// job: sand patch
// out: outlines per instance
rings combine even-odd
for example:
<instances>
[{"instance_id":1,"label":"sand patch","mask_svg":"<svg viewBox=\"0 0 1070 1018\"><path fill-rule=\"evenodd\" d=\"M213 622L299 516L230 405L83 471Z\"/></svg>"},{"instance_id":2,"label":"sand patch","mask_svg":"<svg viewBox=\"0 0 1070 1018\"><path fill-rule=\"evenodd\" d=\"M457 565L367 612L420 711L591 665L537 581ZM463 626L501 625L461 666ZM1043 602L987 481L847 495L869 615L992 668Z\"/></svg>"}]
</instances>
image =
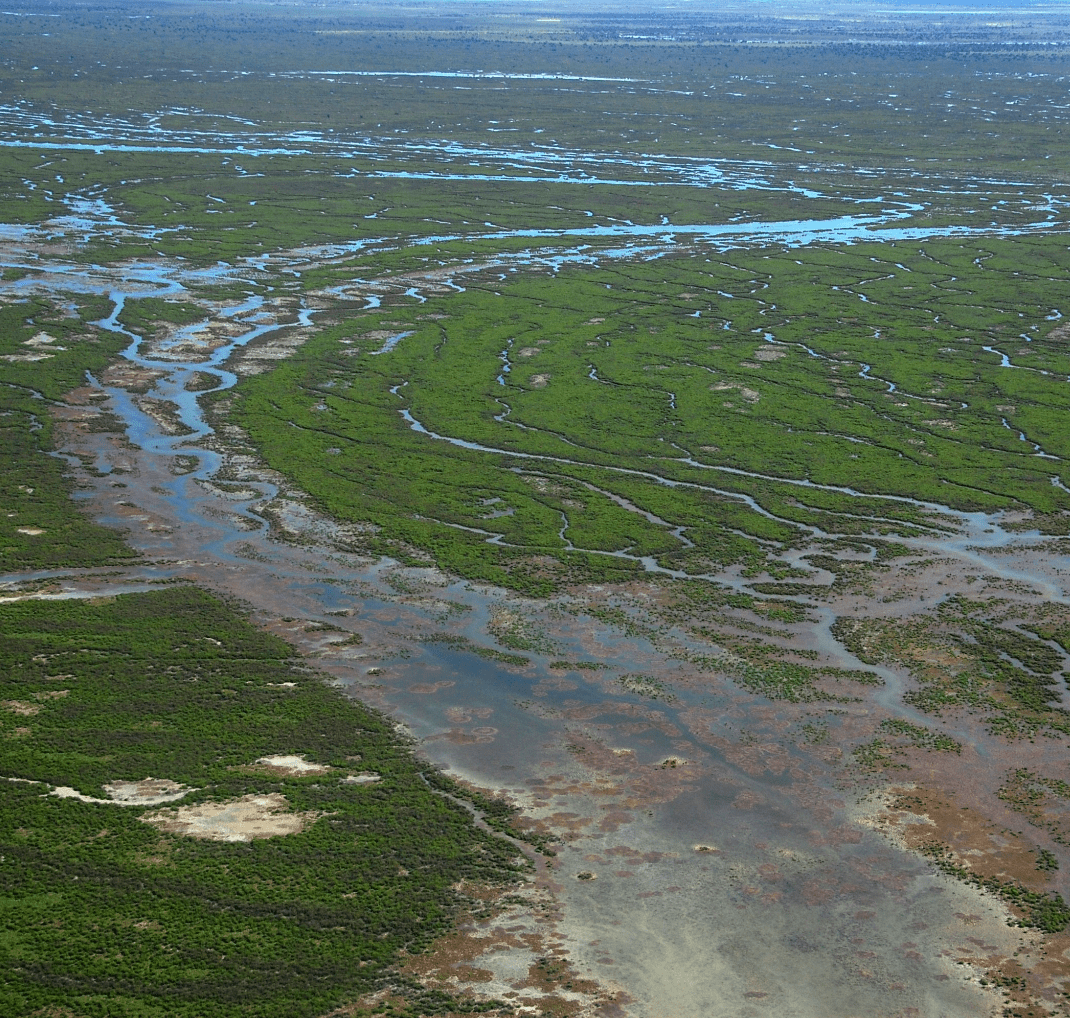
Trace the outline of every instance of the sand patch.
<instances>
[{"instance_id":1,"label":"sand patch","mask_svg":"<svg viewBox=\"0 0 1070 1018\"><path fill-rule=\"evenodd\" d=\"M25 353L4 355L1 359L10 362L32 362L41 361L52 358L55 351L63 351L68 348L56 344L56 339L45 332L39 332L34 336L21 344L30 348L30 352Z\"/></svg>"},{"instance_id":2,"label":"sand patch","mask_svg":"<svg viewBox=\"0 0 1070 1018\"><path fill-rule=\"evenodd\" d=\"M236 373L242 376L256 375L271 369L276 362L289 358L308 338L308 333L303 331L294 331L281 333L268 333L266 338L242 348L236 360Z\"/></svg>"},{"instance_id":3,"label":"sand patch","mask_svg":"<svg viewBox=\"0 0 1070 1018\"><path fill-rule=\"evenodd\" d=\"M57 339L43 331L39 332L30 339L24 341L22 345L34 348L41 348L65 351L67 348L63 346L52 346L57 343Z\"/></svg>"},{"instance_id":4,"label":"sand patch","mask_svg":"<svg viewBox=\"0 0 1070 1018\"><path fill-rule=\"evenodd\" d=\"M910 828L915 826L932 828L936 825L930 818L922 813L906 809L900 804L903 796L913 791L916 785L909 783L872 791L857 803L847 809L848 816L856 824L882 833L895 846L906 851L917 838ZM923 837L933 838L936 834L930 830Z\"/></svg>"},{"instance_id":5,"label":"sand patch","mask_svg":"<svg viewBox=\"0 0 1070 1018\"><path fill-rule=\"evenodd\" d=\"M159 379L165 376L165 372L158 370L144 368L126 361L121 361L107 367L100 377L104 385L123 388L128 391L143 394L148 392Z\"/></svg>"},{"instance_id":6,"label":"sand patch","mask_svg":"<svg viewBox=\"0 0 1070 1018\"><path fill-rule=\"evenodd\" d=\"M371 330L360 334L360 338L370 340L373 342L378 343L391 338L397 334L396 330L388 330Z\"/></svg>"},{"instance_id":7,"label":"sand patch","mask_svg":"<svg viewBox=\"0 0 1070 1018\"><path fill-rule=\"evenodd\" d=\"M1051 882L1051 873L1037 866L1036 846L1030 839L1001 826L979 810L961 806L954 798L940 791L919 786L889 788L894 795L885 814L889 826L897 826L900 817L906 817L908 822L900 835L907 848L918 851L935 842L948 848L955 862L983 878L1007 880L1038 891Z\"/></svg>"},{"instance_id":8,"label":"sand patch","mask_svg":"<svg viewBox=\"0 0 1070 1018\"><path fill-rule=\"evenodd\" d=\"M40 536L46 532L44 529L35 527L18 527L15 531L21 534L29 536Z\"/></svg>"},{"instance_id":9,"label":"sand patch","mask_svg":"<svg viewBox=\"0 0 1070 1018\"><path fill-rule=\"evenodd\" d=\"M1040 890L1052 881L1050 873L1037 866L1036 845L1029 839L1005 828L989 818L980 810L964 807L943 792L909 783L888 787L872 793L855 808L853 819L857 824L877 830L899 847L925 854L925 850L935 844L947 847L956 863L981 877L1012 881L1029 888Z\"/></svg>"},{"instance_id":10,"label":"sand patch","mask_svg":"<svg viewBox=\"0 0 1070 1018\"><path fill-rule=\"evenodd\" d=\"M255 766L285 775L320 775L328 773L331 769L330 767L309 762L300 755L276 755L259 758L255 762Z\"/></svg>"},{"instance_id":11,"label":"sand patch","mask_svg":"<svg viewBox=\"0 0 1070 1018\"><path fill-rule=\"evenodd\" d=\"M154 805L177 800L194 790L168 779L157 779L149 777L138 781L117 781L103 786L113 802L125 805Z\"/></svg>"},{"instance_id":12,"label":"sand patch","mask_svg":"<svg viewBox=\"0 0 1070 1018\"><path fill-rule=\"evenodd\" d=\"M183 435L192 433L192 429L187 426L181 419L179 406L174 401L144 396L134 400L135 405L152 420L165 435Z\"/></svg>"},{"instance_id":13,"label":"sand patch","mask_svg":"<svg viewBox=\"0 0 1070 1018\"><path fill-rule=\"evenodd\" d=\"M40 712L41 708L40 704L32 704L21 701L13 700L0 701L0 707L17 715L24 716L33 716Z\"/></svg>"},{"instance_id":14,"label":"sand patch","mask_svg":"<svg viewBox=\"0 0 1070 1018\"><path fill-rule=\"evenodd\" d=\"M68 786L57 786L49 794L58 798L73 799L92 804L134 806L156 805L177 800L194 790L167 779L157 779L149 777L138 781L117 781L103 786L110 798L101 799L86 795Z\"/></svg>"},{"instance_id":15,"label":"sand patch","mask_svg":"<svg viewBox=\"0 0 1070 1018\"><path fill-rule=\"evenodd\" d=\"M252 794L227 802L207 803L157 811L140 817L142 821L159 827L162 831L210 840L233 842L245 842L260 838L283 836L300 832L316 820L321 814L313 812L299 813L290 812L287 800L279 792L263 795Z\"/></svg>"},{"instance_id":16,"label":"sand patch","mask_svg":"<svg viewBox=\"0 0 1070 1018\"><path fill-rule=\"evenodd\" d=\"M177 362L188 360L203 360L206 353L213 352L250 331L252 326L249 322L239 318L213 320L192 325L179 325L158 320L156 335L151 338L150 354L156 359Z\"/></svg>"},{"instance_id":17,"label":"sand patch","mask_svg":"<svg viewBox=\"0 0 1070 1018\"><path fill-rule=\"evenodd\" d=\"M756 391L740 384L724 382L720 382L710 386L710 391L717 392L734 391L738 391L745 400L752 403L758 402L760 398L760 394Z\"/></svg>"},{"instance_id":18,"label":"sand patch","mask_svg":"<svg viewBox=\"0 0 1070 1018\"><path fill-rule=\"evenodd\" d=\"M566 489L546 478L534 475L521 475L521 480L530 485L541 493L555 495L563 495Z\"/></svg>"},{"instance_id":19,"label":"sand patch","mask_svg":"<svg viewBox=\"0 0 1070 1018\"><path fill-rule=\"evenodd\" d=\"M364 785L376 783L381 781L381 775L373 772L361 772L357 774L350 774L341 780L341 784L352 785Z\"/></svg>"}]
</instances>

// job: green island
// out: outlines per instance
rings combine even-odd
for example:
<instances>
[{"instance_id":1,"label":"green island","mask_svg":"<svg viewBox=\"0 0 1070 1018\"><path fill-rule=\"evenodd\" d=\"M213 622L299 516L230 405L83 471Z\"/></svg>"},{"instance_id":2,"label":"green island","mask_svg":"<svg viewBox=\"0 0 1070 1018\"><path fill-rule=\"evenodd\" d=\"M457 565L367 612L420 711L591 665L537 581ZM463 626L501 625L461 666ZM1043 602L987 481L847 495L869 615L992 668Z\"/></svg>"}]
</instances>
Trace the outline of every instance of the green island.
<instances>
[{"instance_id":1,"label":"green island","mask_svg":"<svg viewBox=\"0 0 1070 1018\"><path fill-rule=\"evenodd\" d=\"M544 594L553 589L553 576L532 576L525 563L535 554L557 558L558 583L634 573L643 555L684 574L706 574L738 562L758 570L817 529L831 539L876 531L893 536L942 525L928 502L968 511L1026 508L1056 534L1067 527L1067 494L1052 484L1052 463L1065 457L1066 378L1070 368L1060 327L1051 324L1049 279L1066 269L1066 242L1050 238L1026 244L990 242L986 251L949 240L923 246L859 244L846 249L681 258L481 283L460 294L391 306L323 329L282 366L241 383L238 417L259 449L334 514L377 523L382 540L407 541L459 574ZM1036 327L1011 372L985 347L1007 339L1007 318ZM1019 428L1052 459L1023 456ZM940 321L941 358L931 357L935 318ZM406 334L385 353L380 335ZM325 287L340 271L313 280Z\"/></svg>"}]
</instances>

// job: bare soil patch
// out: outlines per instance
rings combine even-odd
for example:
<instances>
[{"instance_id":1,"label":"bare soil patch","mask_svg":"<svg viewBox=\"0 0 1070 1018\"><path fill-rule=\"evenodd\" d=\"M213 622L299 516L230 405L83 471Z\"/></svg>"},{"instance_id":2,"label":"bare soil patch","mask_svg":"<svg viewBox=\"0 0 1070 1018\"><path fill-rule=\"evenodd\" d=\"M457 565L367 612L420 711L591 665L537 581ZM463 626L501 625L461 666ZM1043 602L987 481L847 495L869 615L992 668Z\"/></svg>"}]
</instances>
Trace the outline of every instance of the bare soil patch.
<instances>
[{"instance_id":1,"label":"bare soil patch","mask_svg":"<svg viewBox=\"0 0 1070 1018\"><path fill-rule=\"evenodd\" d=\"M710 391L719 392L738 391L745 400L752 403L758 402L760 398L760 394L756 391L748 387L736 383L720 382L710 386Z\"/></svg>"},{"instance_id":2,"label":"bare soil patch","mask_svg":"<svg viewBox=\"0 0 1070 1018\"><path fill-rule=\"evenodd\" d=\"M313 812L299 813L289 811L289 802L279 792L263 795L247 795L229 802L207 803L157 811L144 815L141 819L167 832L216 841L241 842L298 833L313 823L321 815Z\"/></svg>"},{"instance_id":3,"label":"bare soil patch","mask_svg":"<svg viewBox=\"0 0 1070 1018\"><path fill-rule=\"evenodd\" d=\"M104 799L88 796L68 786L57 786L48 794L61 798L72 798L84 802L105 805L139 806L154 805L175 801L196 790L177 783L169 779L157 779L150 777L137 781L117 781L103 786L110 798Z\"/></svg>"},{"instance_id":4,"label":"bare soil patch","mask_svg":"<svg viewBox=\"0 0 1070 1018\"><path fill-rule=\"evenodd\" d=\"M137 407L154 421L163 433L167 435L181 435L191 433L191 429L182 422L178 405L172 401L143 396L135 400Z\"/></svg>"},{"instance_id":5,"label":"bare soil patch","mask_svg":"<svg viewBox=\"0 0 1070 1018\"><path fill-rule=\"evenodd\" d=\"M274 755L260 758L255 762L255 766L259 769L289 776L303 776L322 775L328 773L331 769L330 767L313 763L306 761L302 755Z\"/></svg>"},{"instance_id":6,"label":"bare soil patch","mask_svg":"<svg viewBox=\"0 0 1070 1018\"><path fill-rule=\"evenodd\" d=\"M149 777L138 781L117 781L103 786L112 800L125 805L153 805L180 799L192 790L169 779L158 779Z\"/></svg>"},{"instance_id":7,"label":"bare soil patch","mask_svg":"<svg viewBox=\"0 0 1070 1018\"><path fill-rule=\"evenodd\" d=\"M250 764L232 766L228 769L244 773L283 777L320 776L331 772L331 767L310 762L301 755L273 755L260 758ZM293 688L295 683L270 684L285 688Z\"/></svg>"}]
</instances>

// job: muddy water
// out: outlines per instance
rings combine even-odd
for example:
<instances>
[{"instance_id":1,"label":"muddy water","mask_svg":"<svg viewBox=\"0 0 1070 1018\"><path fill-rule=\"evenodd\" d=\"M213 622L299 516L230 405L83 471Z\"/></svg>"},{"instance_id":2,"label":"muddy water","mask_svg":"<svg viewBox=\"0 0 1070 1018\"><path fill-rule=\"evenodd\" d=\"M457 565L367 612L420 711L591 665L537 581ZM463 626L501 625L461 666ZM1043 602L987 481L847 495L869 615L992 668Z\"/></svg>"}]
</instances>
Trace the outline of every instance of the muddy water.
<instances>
[{"instance_id":1,"label":"muddy water","mask_svg":"<svg viewBox=\"0 0 1070 1018\"><path fill-rule=\"evenodd\" d=\"M784 737L788 725L779 712L721 680L702 679L643 635L625 635L573 610L605 601L613 592L593 590L554 609L443 576L341 551L346 534L314 513L234 437L215 434L187 385L194 372L212 371L223 390L236 383L234 356L244 347L315 321L298 297L283 304L267 285L213 312L224 339L195 351L200 323L151 346L118 323L123 304L149 294L182 294L200 281L241 279L241 268L221 267L198 274L164 263L105 270L53 265L2 287L13 295L38 289L109 294L115 307L99 325L128 335L126 362L161 374L149 396L174 403L180 428L168 427L122 387L91 380L125 424L130 444L70 429L68 453L90 451L97 457L86 507L100 519L123 527L150 562L117 582L125 590L162 577L182 577L243 598L260 622L293 640L343 687L389 711L409 728L427 757L480 786L501 789L565 840L552 871L556 894L565 907L559 925L576 968L635 998L626 1010L637 1018L715 1014L851 1015L904 1012L914 1007L923 1015L985 1015L996 1002L956 960L969 934L1010 954L1030 938L1006 926L998 906L943 878L855 822L853 797L837 790L839 764ZM997 519L924 504L955 530L915 539L929 550L1064 596L1056 575L995 554L1036 540L1008 532ZM553 645L524 666L503 665L427 638L443 634L492 648L488 629L515 618L544 631ZM879 692L830 716L817 704L811 715L849 739L889 713L916 720L901 701L902 676L882 668ZM821 609L798 636L838 667L865 668L828 633L835 611ZM629 692L620 675L656 675L666 686L654 698ZM114 578L64 580L64 595L114 588ZM602 661L603 671L550 670L550 659ZM985 767L982 755L968 747L963 766ZM338 646L351 631L365 638L361 646ZM980 735L965 728L958 736L970 747ZM309 631L327 621L341 632ZM740 576L717 578L744 587Z\"/></svg>"}]
</instances>

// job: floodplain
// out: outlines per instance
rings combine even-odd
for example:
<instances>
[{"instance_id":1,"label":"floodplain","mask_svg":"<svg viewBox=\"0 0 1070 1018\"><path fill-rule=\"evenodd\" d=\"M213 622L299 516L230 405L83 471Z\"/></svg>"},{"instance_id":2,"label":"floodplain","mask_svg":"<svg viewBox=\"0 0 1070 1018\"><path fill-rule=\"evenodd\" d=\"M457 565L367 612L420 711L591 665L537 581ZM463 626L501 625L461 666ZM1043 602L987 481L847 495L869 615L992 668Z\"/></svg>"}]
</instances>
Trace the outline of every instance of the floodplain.
<instances>
[{"instance_id":1,"label":"floodplain","mask_svg":"<svg viewBox=\"0 0 1070 1018\"><path fill-rule=\"evenodd\" d=\"M26 1014L188 1014L1065 1015L1070 944L1068 609L1070 320L1065 96L1070 25L1059 12L998 10L998 26L939 13L827 12L821 19L509 7L195 8L178 2L155 11L53 7L12 11L0 51L0 372L5 464L0 532L5 806L5 1006Z\"/></svg>"}]
</instances>

